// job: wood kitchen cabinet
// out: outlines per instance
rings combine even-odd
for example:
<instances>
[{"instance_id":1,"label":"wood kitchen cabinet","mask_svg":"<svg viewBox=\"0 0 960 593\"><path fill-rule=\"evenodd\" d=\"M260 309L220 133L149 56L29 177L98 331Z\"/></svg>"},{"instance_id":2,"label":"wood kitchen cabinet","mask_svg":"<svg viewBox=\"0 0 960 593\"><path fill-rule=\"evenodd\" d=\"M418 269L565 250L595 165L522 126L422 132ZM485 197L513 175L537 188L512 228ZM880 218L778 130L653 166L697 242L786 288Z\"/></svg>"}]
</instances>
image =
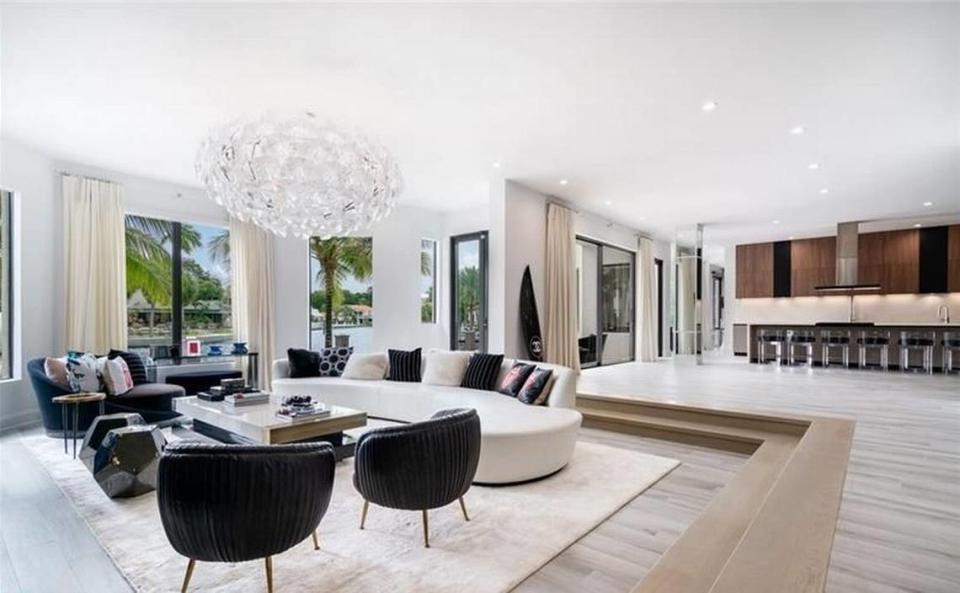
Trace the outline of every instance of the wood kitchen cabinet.
<instances>
[{"instance_id":1,"label":"wood kitchen cabinet","mask_svg":"<svg viewBox=\"0 0 960 593\"><path fill-rule=\"evenodd\" d=\"M737 245L736 250L736 298L759 298L772 297L774 285L773 278L773 243L761 243L757 244Z\"/></svg>"},{"instance_id":2,"label":"wood kitchen cabinet","mask_svg":"<svg viewBox=\"0 0 960 593\"><path fill-rule=\"evenodd\" d=\"M948 248L948 290L951 292L960 292L960 225L954 225L949 227Z\"/></svg>"},{"instance_id":3,"label":"wood kitchen cabinet","mask_svg":"<svg viewBox=\"0 0 960 593\"><path fill-rule=\"evenodd\" d=\"M919 229L910 229L909 230L889 231L884 233L883 248L883 274L880 282L883 294L894 294L917 293L919 289Z\"/></svg>"},{"instance_id":4,"label":"wood kitchen cabinet","mask_svg":"<svg viewBox=\"0 0 960 593\"><path fill-rule=\"evenodd\" d=\"M815 286L829 285L835 283L836 273L836 237L823 237L810 239L795 240L791 242L791 296L818 296L822 294L815 290Z\"/></svg>"}]
</instances>

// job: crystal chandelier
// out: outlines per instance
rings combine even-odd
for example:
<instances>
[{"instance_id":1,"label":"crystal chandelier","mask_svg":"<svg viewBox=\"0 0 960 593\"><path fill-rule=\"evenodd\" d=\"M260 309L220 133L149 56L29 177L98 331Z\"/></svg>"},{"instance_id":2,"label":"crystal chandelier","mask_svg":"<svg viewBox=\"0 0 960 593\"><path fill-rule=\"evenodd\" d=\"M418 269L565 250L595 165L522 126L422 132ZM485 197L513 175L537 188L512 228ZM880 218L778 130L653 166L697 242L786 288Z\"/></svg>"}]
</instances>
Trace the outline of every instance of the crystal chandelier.
<instances>
[{"instance_id":1,"label":"crystal chandelier","mask_svg":"<svg viewBox=\"0 0 960 593\"><path fill-rule=\"evenodd\" d=\"M195 163L196 172L213 200L238 219L251 222L280 236L294 235L301 238L349 235L365 229L388 214L394 206L402 184L400 173L396 163L386 149L357 132L351 132L319 123L311 112L287 119L278 119L266 116L253 121L238 121L213 130L200 146Z\"/></svg>"}]
</instances>

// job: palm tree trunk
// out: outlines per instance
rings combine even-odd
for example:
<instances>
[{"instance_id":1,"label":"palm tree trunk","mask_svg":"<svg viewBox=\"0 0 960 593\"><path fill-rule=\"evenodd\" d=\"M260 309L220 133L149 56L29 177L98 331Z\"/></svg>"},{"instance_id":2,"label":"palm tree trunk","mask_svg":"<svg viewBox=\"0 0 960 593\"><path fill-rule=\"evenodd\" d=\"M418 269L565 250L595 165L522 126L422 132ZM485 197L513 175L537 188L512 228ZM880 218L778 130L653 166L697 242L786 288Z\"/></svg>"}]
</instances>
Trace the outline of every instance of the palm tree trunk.
<instances>
[{"instance_id":1,"label":"palm tree trunk","mask_svg":"<svg viewBox=\"0 0 960 593\"><path fill-rule=\"evenodd\" d=\"M324 315L324 341L326 349L333 347L333 303L334 293L335 271L332 266L325 266L324 271L325 300L324 304L325 308Z\"/></svg>"}]
</instances>

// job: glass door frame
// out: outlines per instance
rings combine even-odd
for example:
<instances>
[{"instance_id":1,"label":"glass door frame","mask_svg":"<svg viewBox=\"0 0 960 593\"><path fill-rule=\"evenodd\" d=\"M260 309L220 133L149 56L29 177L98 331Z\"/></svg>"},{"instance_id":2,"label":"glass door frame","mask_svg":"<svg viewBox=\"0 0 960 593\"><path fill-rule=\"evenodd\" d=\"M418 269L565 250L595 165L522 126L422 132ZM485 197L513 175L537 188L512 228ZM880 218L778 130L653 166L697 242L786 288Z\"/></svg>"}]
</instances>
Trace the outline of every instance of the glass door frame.
<instances>
[{"instance_id":1,"label":"glass door frame","mask_svg":"<svg viewBox=\"0 0 960 593\"><path fill-rule=\"evenodd\" d=\"M636 260L636 252L625 248L603 242L586 236L576 235L574 240L595 245L597 249L597 312L597 347L596 362L582 368L593 368L603 366L612 366L636 361L636 320L637 310L636 301L637 297L636 292L637 277ZM630 293L633 301L630 306L630 355L628 360L603 364L603 353L605 342L603 338L604 333L603 300L603 254L605 249L614 249L629 255L631 270L631 288Z\"/></svg>"},{"instance_id":2,"label":"glass door frame","mask_svg":"<svg viewBox=\"0 0 960 593\"><path fill-rule=\"evenodd\" d=\"M479 241L479 264L480 294L479 321L481 337L478 347L479 352L487 352L488 346L489 310L489 275L487 230L451 236L450 241L450 350L459 350L458 291L458 265L459 243L474 241Z\"/></svg>"}]
</instances>

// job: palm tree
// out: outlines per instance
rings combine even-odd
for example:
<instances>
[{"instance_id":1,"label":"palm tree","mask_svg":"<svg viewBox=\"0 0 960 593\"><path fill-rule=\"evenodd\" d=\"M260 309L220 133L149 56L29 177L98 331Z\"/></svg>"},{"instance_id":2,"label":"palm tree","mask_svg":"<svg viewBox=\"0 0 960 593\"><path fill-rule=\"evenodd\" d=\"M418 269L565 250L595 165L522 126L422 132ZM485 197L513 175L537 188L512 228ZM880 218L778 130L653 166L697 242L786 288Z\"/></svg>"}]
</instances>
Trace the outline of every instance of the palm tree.
<instances>
[{"instance_id":1,"label":"palm tree","mask_svg":"<svg viewBox=\"0 0 960 593\"><path fill-rule=\"evenodd\" d=\"M349 237L334 237L326 239L313 238L310 243L311 255L318 264L317 280L323 282L325 296L324 303L324 337L325 347L333 347L333 313L335 302L342 300L342 283L349 275L359 280L366 280L372 273L372 242L371 238Z\"/></svg>"}]
</instances>

